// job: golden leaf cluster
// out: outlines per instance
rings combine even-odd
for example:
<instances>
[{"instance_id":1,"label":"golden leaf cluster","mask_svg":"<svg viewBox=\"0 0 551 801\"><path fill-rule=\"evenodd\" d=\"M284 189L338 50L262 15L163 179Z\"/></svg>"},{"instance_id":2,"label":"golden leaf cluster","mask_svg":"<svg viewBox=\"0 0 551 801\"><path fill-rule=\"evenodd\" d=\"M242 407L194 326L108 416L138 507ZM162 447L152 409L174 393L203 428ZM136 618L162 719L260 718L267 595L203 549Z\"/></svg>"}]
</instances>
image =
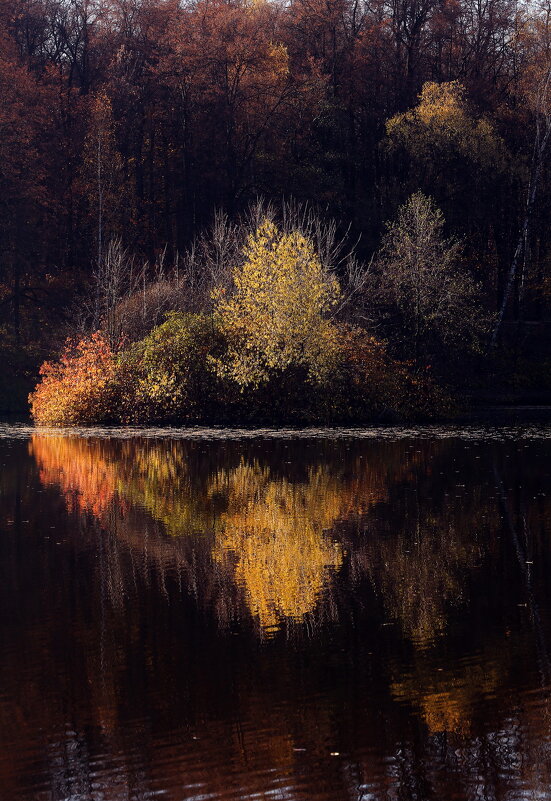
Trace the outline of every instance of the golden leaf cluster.
<instances>
[{"instance_id":1,"label":"golden leaf cluster","mask_svg":"<svg viewBox=\"0 0 551 801\"><path fill-rule=\"evenodd\" d=\"M299 231L283 232L270 219L265 219L248 239L244 252L244 260L233 273L234 290L230 297L219 291L214 294L216 310L229 343L228 355L215 363L219 374L231 377L241 386L261 384L276 370L281 371L292 366L304 366L313 380L322 380L334 365L336 357L336 328L328 318L340 295L338 280L325 271L311 242Z\"/></svg>"}]
</instances>

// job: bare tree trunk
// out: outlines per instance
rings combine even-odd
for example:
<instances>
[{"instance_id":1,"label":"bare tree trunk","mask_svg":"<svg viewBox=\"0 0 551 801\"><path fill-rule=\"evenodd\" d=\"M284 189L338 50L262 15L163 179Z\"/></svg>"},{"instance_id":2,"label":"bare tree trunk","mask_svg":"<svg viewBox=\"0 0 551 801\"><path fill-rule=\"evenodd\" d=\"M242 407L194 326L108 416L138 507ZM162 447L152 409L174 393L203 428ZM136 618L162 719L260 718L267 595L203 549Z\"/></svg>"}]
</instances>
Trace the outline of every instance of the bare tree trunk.
<instances>
[{"instance_id":1,"label":"bare tree trunk","mask_svg":"<svg viewBox=\"0 0 551 801\"><path fill-rule=\"evenodd\" d=\"M20 343L21 333L21 315L20 311L21 299L21 291L20 270L17 255L16 255L13 261L14 278L13 301L13 321L15 341L18 347Z\"/></svg>"},{"instance_id":2,"label":"bare tree trunk","mask_svg":"<svg viewBox=\"0 0 551 801\"><path fill-rule=\"evenodd\" d=\"M103 241L103 186L102 163L102 133L98 131L97 148L97 173L98 195L98 219L97 242L98 249L97 254L97 261L98 269L101 264L102 259Z\"/></svg>"},{"instance_id":3,"label":"bare tree trunk","mask_svg":"<svg viewBox=\"0 0 551 801\"><path fill-rule=\"evenodd\" d=\"M524 219L517 244L507 276L502 301L490 341L491 349L496 346L499 333L501 328L521 259L527 250L530 224L534 208L551 132L551 109L548 104L548 96L551 79L551 69L549 67L538 91L538 102L535 138L530 179L527 196Z\"/></svg>"}]
</instances>

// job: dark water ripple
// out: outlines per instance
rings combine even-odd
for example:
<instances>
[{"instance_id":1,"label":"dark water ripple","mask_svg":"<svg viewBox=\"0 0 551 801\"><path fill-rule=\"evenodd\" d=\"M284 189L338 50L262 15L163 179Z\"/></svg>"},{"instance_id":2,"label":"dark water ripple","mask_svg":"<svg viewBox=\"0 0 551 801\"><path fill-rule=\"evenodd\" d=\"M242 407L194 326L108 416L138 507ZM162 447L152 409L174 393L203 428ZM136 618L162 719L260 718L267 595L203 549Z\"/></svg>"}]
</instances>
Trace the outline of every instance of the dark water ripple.
<instances>
[{"instance_id":1,"label":"dark water ripple","mask_svg":"<svg viewBox=\"0 0 551 801\"><path fill-rule=\"evenodd\" d=\"M551 426L535 425L295 430L37 429L27 426L0 426L0 801L172 801L250 799L349 801L551 801Z\"/></svg>"},{"instance_id":2,"label":"dark water ripple","mask_svg":"<svg viewBox=\"0 0 551 801\"><path fill-rule=\"evenodd\" d=\"M0 423L0 439L28 439L37 434L44 436L104 439L150 439L224 441L229 440L349 440L456 439L468 441L489 441L546 440L551 438L551 423L518 424L504 425L498 423L475 425L416 425L412 426L396 425L374 426L367 428L341 427L277 428L179 427L95 426L50 427L29 425L25 423Z\"/></svg>"}]
</instances>

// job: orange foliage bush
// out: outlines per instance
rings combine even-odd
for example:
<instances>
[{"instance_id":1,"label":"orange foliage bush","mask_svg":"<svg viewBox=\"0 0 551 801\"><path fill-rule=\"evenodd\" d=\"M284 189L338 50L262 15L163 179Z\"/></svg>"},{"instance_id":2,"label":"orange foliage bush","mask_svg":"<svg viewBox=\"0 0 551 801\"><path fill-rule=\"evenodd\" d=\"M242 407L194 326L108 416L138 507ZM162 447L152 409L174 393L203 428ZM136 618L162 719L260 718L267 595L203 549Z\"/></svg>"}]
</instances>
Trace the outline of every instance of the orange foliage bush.
<instances>
[{"instance_id":1,"label":"orange foliage bush","mask_svg":"<svg viewBox=\"0 0 551 801\"><path fill-rule=\"evenodd\" d=\"M41 380L29 397L33 419L39 424L59 425L103 422L112 418L113 389L112 384L117 368L115 357L106 339L100 332L96 333L75 343L69 339L58 362L45 362L40 369Z\"/></svg>"},{"instance_id":2,"label":"orange foliage bush","mask_svg":"<svg viewBox=\"0 0 551 801\"><path fill-rule=\"evenodd\" d=\"M207 357L214 347L223 348L223 340L218 341L212 322L200 315L180 315L174 314L129 350L115 355L100 331L76 343L68 342L59 360L45 363L41 369L41 380L29 397L33 419L39 424L60 425L111 423L131 420L138 423L232 418L248 420L267 419L277 422L365 422L380 418L401 419L428 417L450 413L451 407L445 395L426 372L421 372L408 363L398 362L389 355L385 344L361 328L335 324L335 366L320 385L313 384L305 371L294 365L275 374L265 386L240 392L237 405L232 398L231 379L223 386L208 369Z\"/></svg>"}]
</instances>

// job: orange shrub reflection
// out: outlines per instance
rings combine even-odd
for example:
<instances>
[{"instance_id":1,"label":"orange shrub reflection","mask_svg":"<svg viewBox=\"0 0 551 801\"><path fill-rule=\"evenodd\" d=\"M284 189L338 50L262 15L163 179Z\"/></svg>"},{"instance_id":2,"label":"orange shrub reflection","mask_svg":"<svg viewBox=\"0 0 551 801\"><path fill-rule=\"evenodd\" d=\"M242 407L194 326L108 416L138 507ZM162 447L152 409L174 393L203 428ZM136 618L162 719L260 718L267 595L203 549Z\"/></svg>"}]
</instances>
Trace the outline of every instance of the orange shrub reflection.
<instances>
[{"instance_id":1,"label":"orange shrub reflection","mask_svg":"<svg viewBox=\"0 0 551 801\"><path fill-rule=\"evenodd\" d=\"M69 511L91 513L99 518L109 508L117 488L117 470L115 464L109 460L108 454L104 453L100 443L81 438L57 436L36 435L31 438L30 452L34 457L39 468L40 479L44 485L53 484L58 485L63 495Z\"/></svg>"},{"instance_id":2,"label":"orange shrub reflection","mask_svg":"<svg viewBox=\"0 0 551 801\"><path fill-rule=\"evenodd\" d=\"M92 440L75 437L34 435L30 447L39 467L41 480L46 484L58 483L70 511L89 512L101 520L115 499L145 511L164 526L165 531L174 536L212 534L212 559L241 587L250 612L264 630L273 630L284 618L299 621L314 610L333 573L343 565L344 549L333 532L337 522L365 514L373 505L386 498L388 482L387 467L354 457L346 465L346 475L331 463L307 463L299 478L292 479L260 463L257 458L243 455L228 465L215 461L209 470L194 469L189 462L195 454L182 443ZM134 548L140 538L132 538Z\"/></svg>"}]
</instances>

